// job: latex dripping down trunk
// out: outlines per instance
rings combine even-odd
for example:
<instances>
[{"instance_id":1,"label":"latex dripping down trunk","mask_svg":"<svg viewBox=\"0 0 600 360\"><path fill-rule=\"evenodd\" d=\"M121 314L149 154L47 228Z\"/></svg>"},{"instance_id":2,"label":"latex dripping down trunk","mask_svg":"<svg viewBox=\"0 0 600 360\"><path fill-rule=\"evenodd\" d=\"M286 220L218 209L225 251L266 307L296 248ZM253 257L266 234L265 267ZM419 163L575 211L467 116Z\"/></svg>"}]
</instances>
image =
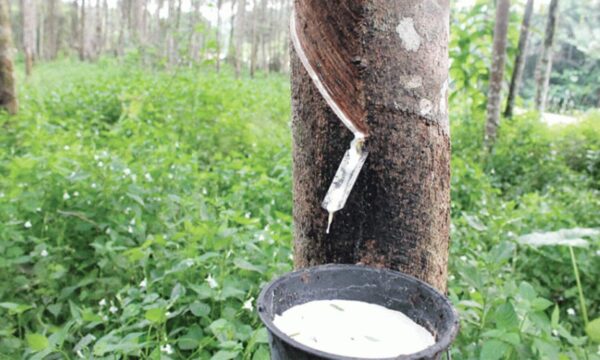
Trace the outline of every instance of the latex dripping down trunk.
<instances>
[{"instance_id":1,"label":"latex dripping down trunk","mask_svg":"<svg viewBox=\"0 0 600 360\"><path fill-rule=\"evenodd\" d=\"M296 12L292 11L290 23L290 33L293 46L302 64L316 87L328 105L354 137L340 164L321 205L329 213L326 231L328 234L335 213L344 207L368 155L364 145L367 138L367 128L364 120L365 114L362 98L362 94L353 93L352 89L361 89L360 85L356 84L358 77L347 76L356 67L351 64L352 59L334 46L318 46L312 45L307 41L303 41L302 37L296 26ZM326 66L321 66L330 62L334 58L347 60ZM315 70L324 68L331 70L326 73ZM323 33L324 39L328 34Z\"/></svg>"}]
</instances>

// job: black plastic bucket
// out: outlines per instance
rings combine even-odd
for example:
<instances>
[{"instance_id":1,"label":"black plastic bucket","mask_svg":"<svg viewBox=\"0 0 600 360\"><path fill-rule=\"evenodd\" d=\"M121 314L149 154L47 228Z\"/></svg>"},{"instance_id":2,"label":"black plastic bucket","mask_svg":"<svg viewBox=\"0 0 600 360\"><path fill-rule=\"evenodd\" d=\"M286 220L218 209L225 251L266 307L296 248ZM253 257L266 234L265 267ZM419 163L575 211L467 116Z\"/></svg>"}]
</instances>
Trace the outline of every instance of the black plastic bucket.
<instances>
[{"instance_id":1,"label":"black plastic bucket","mask_svg":"<svg viewBox=\"0 0 600 360\"><path fill-rule=\"evenodd\" d=\"M449 348L459 329L458 315L446 297L427 284L415 278L396 271L353 265L332 264L309 268L287 274L273 281L263 288L258 300L258 312L261 319L268 329L272 360L330 359L339 360L359 359L331 354L310 348L296 341L279 330L272 322L275 316L294 306L317 300L331 300L335 299L361 301L379 305L402 312L414 321L431 332L436 340L435 344L418 353L388 359L416 360L421 359L440 359L441 355Z\"/></svg>"}]
</instances>

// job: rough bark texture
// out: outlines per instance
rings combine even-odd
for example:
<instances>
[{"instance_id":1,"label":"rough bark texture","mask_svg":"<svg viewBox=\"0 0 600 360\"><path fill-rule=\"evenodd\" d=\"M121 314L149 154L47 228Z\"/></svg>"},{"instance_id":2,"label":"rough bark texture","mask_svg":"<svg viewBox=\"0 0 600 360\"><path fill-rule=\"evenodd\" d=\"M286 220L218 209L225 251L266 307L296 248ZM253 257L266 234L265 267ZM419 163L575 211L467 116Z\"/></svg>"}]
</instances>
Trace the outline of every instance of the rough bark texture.
<instances>
[{"instance_id":1,"label":"rough bark texture","mask_svg":"<svg viewBox=\"0 0 600 360\"><path fill-rule=\"evenodd\" d=\"M79 59L83 62L86 58L87 53L86 40L86 1L82 0L81 4L79 26Z\"/></svg>"},{"instance_id":2,"label":"rough bark texture","mask_svg":"<svg viewBox=\"0 0 600 360\"><path fill-rule=\"evenodd\" d=\"M527 0L523 19L520 31L520 34L517 52L515 59L507 101L506 108L504 113L505 117L509 118L513 116L514 103L518 93L525 64L527 45L528 47L529 30L533 8L533 0Z\"/></svg>"},{"instance_id":3,"label":"rough bark texture","mask_svg":"<svg viewBox=\"0 0 600 360\"><path fill-rule=\"evenodd\" d=\"M369 133L365 145L370 154L344 209L336 214L330 233L326 234L327 214L320 205L352 136L326 104L296 55L292 55L292 85L294 157L294 247L295 265L300 268L325 263L356 263L399 270L417 277L445 292L446 284L450 221L450 146L447 105L449 0L351 0L343 1L295 0L297 30L302 39L316 39L303 47L331 46L344 48L331 52L351 57L351 68L337 68L347 66L348 58L335 62L322 62L316 71L327 76L338 76L333 81L349 81L364 93L364 114ZM319 38L320 34L327 34L333 38ZM349 88L345 96L356 95Z\"/></svg>"},{"instance_id":4,"label":"rough bark texture","mask_svg":"<svg viewBox=\"0 0 600 360\"><path fill-rule=\"evenodd\" d=\"M505 61L506 57L507 35L510 0L499 0L497 3L494 36L492 59L492 63L490 71L487 108L487 116L485 134L485 143L488 148L494 145L497 135L497 130L500 122L501 96L503 81Z\"/></svg>"},{"instance_id":5,"label":"rough bark texture","mask_svg":"<svg viewBox=\"0 0 600 360\"><path fill-rule=\"evenodd\" d=\"M13 69L12 54L13 48L11 27L9 13L9 5L7 0L0 0L0 107L1 107L11 114L16 114L18 110L18 105L16 95L14 73Z\"/></svg>"},{"instance_id":6,"label":"rough bark texture","mask_svg":"<svg viewBox=\"0 0 600 360\"><path fill-rule=\"evenodd\" d=\"M36 22L37 18L36 9L36 4L34 0L21 0L23 21L23 43L25 58L25 67L27 76L31 75L35 54L37 35L36 31L37 29Z\"/></svg>"},{"instance_id":7,"label":"rough bark texture","mask_svg":"<svg viewBox=\"0 0 600 360\"><path fill-rule=\"evenodd\" d=\"M551 0L545 34L545 37L542 54L536 70L536 81L537 85L535 101L536 109L541 112L544 112L546 106L548 90L552 65L552 51L557 23L558 11L558 0Z\"/></svg>"}]
</instances>

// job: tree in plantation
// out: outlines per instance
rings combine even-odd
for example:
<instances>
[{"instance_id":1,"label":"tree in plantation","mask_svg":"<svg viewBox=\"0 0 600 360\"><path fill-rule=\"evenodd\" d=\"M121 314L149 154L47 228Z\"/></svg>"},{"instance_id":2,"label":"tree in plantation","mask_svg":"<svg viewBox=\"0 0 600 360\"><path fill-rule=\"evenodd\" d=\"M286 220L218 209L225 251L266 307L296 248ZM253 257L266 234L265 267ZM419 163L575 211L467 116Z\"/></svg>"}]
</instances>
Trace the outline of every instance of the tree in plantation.
<instances>
[{"instance_id":1,"label":"tree in plantation","mask_svg":"<svg viewBox=\"0 0 600 360\"><path fill-rule=\"evenodd\" d=\"M79 38L79 48L78 46L79 53L79 57L80 61L85 61L87 53L86 52L86 35L85 37L86 31L86 0L81 0L80 14L79 19L79 30L78 34Z\"/></svg>"},{"instance_id":2,"label":"tree in plantation","mask_svg":"<svg viewBox=\"0 0 600 360\"><path fill-rule=\"evenodd\" d=\"M25 58L25 67L27 76L31 75L34 60L36 52L37 34L37 13L36 15L37 5L35 0L21 0L21 8L23 28L23 47Z\"/></svg>"},{"instance_id":3,"label":"tree in plantation","mask_svg":"<svg viewBox=\"0 0 600 360\"><path fill-rule=\"evenodd\" d=\"M546 26L545 36L542 53L536 69L536 89L535 104L537 111L544 112L546 106L548 90L552 65L552 50L554 42L557 23L558 11L558 0L551 0L549 8L548 18Z\"/></svg>"},{"instance_id":4,"label":"tree in plantation","mask_svg":"<svg viewBox=\"0 0 600 360\"><path fill-rule=\"evenodd\" d=\"M56 58L58 53L59 47L59 29L58 20L60 16L61 12L61 2L58 0L48 0L47 6L46 35L47 37L45 54L46 58L52 60Z\"/></svg>"},{"instance_id":5,"label":"tree in plantation","mask_svg":"<svg viewBox=\"0 0 600 360\"><path fill-rule=\"evenodd\" d=\"M447 102L448 76L449 0L350 0L344 1L296 0L294 32L305 56L301 59L296 51L292 56L293 152L294 204L294 263L299 268L326 263L356 263L399 270L420 278L442 291L446 291L450 217L450 141ZM327 234L328 214L321 205L343 155L352 139L352 134L340 121L341 117L352 128L366 136L361 152L368 152L368 157L344 208L337 213ZM312 68L312 78L306 70Z\"/></svg>"},{"instance_id":6,"label":"tree in plantation","mask_svg":"<svg viewBox=\"0 0 600 360\"><path fill-rule=\"evenodd\" d=\"M238 5L237 12L235 20L235 28L234 37L236 53L235 60L235 73L237 78L239 78L241 71L243 61L244 49L244 35L246 30L245 26L246 4L246 0L238 0Z\"/></svg>"},{"instance_id":7,"label":"tree in plantation","mask_svg":"<svg viewBox=\"0 0 600 360\"><path fill-rule=\"evenodd\" d=\"M487 107L487 115L485 133L485 143L488 148L492 148L497 136L497 130L500 122L501 104L501 96L506 55L508 20L509 14L510 0L498 0L497 4L493 43L492 62L490 72Z\"/></svg>"},{"instance_id":8,"label":"tree in plantation","mask_svg":"<svg viewBox=\"0 0 600 360\"><path fill-rule=\"evenodd\" d=\"M519 41L512 74L504 116L508 118L512 117L513 113L515 99L516 99L520 86L525 63L527 46L528 46L529 31L532 13L533 13L533 0L527 0L523 19L520 31Z\"/></svg>"},{"instance_id":9,"label":"tree in plantation","mask_svg":"<svg viewBox=\"0 0 600 360\"><path fill-rule=\"evenodd\" d=\"M216 50L216 71L218 72L220 71L221 61L221 46L220 42L221 20L221 9L223 1L221 0L217 0L217 23L215 32Z\"/></svg>"},{"instance_id":10,"label":"tree in plantation","mask_svg":"<svg viewBox=\"0 0 600 360\"><path fill-rule=\"evenodd\" d=\"M12 35L9 12L9 5L8 0L0 0L0 107L1 107L11 114L16 114L18 110L18 105L16 93L12 57L13 48Z\"/></svg>"}]
</instances>

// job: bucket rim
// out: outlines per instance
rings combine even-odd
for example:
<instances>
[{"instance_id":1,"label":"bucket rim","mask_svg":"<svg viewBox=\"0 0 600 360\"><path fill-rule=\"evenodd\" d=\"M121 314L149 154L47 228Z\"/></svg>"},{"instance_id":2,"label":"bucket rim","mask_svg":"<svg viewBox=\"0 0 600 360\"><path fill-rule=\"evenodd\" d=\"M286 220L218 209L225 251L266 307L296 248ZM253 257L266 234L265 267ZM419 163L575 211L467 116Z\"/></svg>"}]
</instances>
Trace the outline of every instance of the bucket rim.
<instances>
[{"instance_id":1,"label":"bucket rim","mask_svg":"<svg viewBox=\"0 0 600 360\"><path fill-rule=\"evenodd\" d=\"M385 268L376 268L363 265L343 264L324 264L300 269L281 275L272 280L263 287L257 300L257 311L260 319L270 332L289 345L307 353L327 359L342 360L414 360L430 357L441 353L448 350L458 333L460 325L459 314L447 297L427 283L415 277L399 271ZM320 270L358 270L376 273L385 273L403 278L409 282L418 284L428 289L434 296L441 300L450 311L452 318L452 323L448 332L442 336L432 345L416 353L400 355L396 357L378 358L361 358L345 356L327 352L312 348L301 343L288 336L277 327L264 308L264 304L267 293L278 284L284 282L287 278L311 271Z\"/></svg>"}]
</instances>

